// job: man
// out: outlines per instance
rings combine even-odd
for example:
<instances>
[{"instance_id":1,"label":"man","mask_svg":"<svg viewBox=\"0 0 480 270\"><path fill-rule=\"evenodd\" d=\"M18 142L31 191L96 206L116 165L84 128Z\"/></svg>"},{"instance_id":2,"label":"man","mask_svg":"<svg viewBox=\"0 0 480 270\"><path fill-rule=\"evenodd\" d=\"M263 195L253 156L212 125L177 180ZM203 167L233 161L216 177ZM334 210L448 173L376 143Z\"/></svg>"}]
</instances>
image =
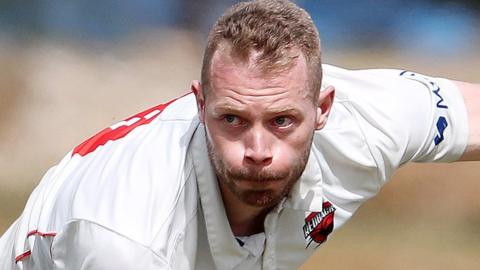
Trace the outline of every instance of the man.
<instances>
[{"instance_id":1,"label":"man","mask_svg":"<svg viewBox=\"0 0 480 270\"><path fill-rule=\"evenodd\" d=\"M321 64L318 32L307 13L291 3L283 0L260 0L235 5L220 18L211 31L205 52L201 82L193 81L191 94L147 110L106 129L75 148L56 166L48 171L30 198L22 215L0 240L0 269L296 269L327 239L329 234L347 221L364 201L372 197L399 166L409 161L480 160L480 86L425 76L401 70L374 70L350 71Z\"/></svg>"}]
</instances>

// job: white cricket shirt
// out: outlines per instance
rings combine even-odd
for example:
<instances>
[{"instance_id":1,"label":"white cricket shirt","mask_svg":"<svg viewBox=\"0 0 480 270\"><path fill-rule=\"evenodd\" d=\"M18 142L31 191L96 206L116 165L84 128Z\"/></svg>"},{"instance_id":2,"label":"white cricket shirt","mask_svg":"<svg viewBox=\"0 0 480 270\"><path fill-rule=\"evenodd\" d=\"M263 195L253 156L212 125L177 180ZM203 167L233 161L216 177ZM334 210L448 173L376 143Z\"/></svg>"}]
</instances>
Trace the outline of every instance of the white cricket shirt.
<instances>
[{"instance_id":1,"label":"white cricket shirt","mask_svg":"<svg viewBox=\"0 0 480 270\"><path fill-rule=\"evenodd\" d=\"M396 168L407 162L450 161L458 159L466 147L468 134L466 109L461 95L449 80L429 77L401 70L367 70L351 71L324 64L324 86L333 85L336 89L336 97L328 123L323 130L316 132L306 169L287 197L266 216L264 233L246 238L235 238L230 229L215 176L207 154L203 124L199 124L194 95L189 94L167 104L160 105L129 118L102 131L73 150L57 165L48 171L29 199L23 213L0 239L0 269L93 269L97 270L118 269L297 269L313 252L318 251L331 232L343 225L355 212L361 204L376 194Z\"/></svg>"}]
</instances>

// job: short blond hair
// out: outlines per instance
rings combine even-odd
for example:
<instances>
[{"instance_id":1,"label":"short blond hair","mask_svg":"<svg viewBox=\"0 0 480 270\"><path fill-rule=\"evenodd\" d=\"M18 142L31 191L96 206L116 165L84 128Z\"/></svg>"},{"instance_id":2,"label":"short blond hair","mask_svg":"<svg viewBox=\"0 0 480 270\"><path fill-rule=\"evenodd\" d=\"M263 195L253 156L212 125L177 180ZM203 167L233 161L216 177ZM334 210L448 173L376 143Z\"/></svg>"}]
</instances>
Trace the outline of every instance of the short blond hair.
<instances>
[{"instance_id":1,"label":"short blond hair","mask_svg":"<svg viewBox=\"0 0 480 270\"><path fill-rule=\"evenodd\" d=\"M210 87L210 75L211 61L215 52L221 47L228 47L232 58L247 63L251 60L252 52L258 52L254 64L264 73L269 73L286 70L291 67L296 57L292 57L291 50L298 49L305 56L309 72L309 86L317 97L321 86L322 75L320 41L319 34L310 16L307 12L291 2L286 0L255 0L236 4L228 9L217 21L209 33L207 44L204 54L201 76L202 86L207 92Z\"/></svg>"}]
</instances>

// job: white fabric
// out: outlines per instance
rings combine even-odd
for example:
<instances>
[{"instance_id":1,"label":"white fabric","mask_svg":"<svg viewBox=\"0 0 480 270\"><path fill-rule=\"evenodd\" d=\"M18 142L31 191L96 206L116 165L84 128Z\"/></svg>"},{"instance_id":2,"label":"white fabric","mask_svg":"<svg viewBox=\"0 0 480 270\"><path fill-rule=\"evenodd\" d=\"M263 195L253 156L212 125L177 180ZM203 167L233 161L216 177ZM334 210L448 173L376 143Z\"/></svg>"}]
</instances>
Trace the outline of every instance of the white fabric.
<instances>
[{"instance_id":1,"label":"white fabric","mask_svg":"<svg viewBox=\"0 0 480 270\"><path fill-rule=\"evenodd\" d=\"M240 246L230 230L216 180L206 150L204 128L197 119L195 100L191 93L166 106L160 106L139 114L107 129L82 146L86 152L72 151L56 166L48 171L29 199L23 213L0 240L0 269L250 269L296 269L322 245L310 241L319 223L334 215L334 231L345 223L363 202L375 195L396 168L409 161L450 161L458 159L466 147L468 132L466 111L461 95L450 81L397 70L373 70L351 71L324 64L324 86L331 85L337 87L336 96L329 122L323 130L316 132L309 161L303 174L290 193L265 219L265 237L262 254L258 253L259 241L252 250Z\"/></svg>"},{"instance_id":2,"label":"white fabric","mask_svg":"<svg viewBox=\"0 0 480 270\"><path fill-rule=\"evenodd\" d=\"M252 255L256 257L260 257L263 252L266 238L265 233L261 232L263 233L258 233L253 235L247 236L235 236L236 239L242 242L241 246L245 249Z\"/></svg>"}]
</instances>

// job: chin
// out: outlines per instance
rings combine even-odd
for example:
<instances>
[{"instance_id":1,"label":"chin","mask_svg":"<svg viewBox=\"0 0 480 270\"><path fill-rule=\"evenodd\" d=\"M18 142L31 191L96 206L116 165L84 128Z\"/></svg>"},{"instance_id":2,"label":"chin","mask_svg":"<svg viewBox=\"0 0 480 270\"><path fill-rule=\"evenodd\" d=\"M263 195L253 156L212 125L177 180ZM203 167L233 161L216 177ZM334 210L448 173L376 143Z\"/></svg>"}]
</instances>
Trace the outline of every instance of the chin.
<instances>
[{"instance_id":1,"label":"chin","mask_svg":"<svg viewBox=\"0 0 480 270\"><path fill-rule=\"evenodd\" d=\"M251 190L249 191L245 191L240 194L240 200L246 204L252 206L262 208L270 208L275 206L286 196L272 190L253 191Z\"/></svg>"}]
</instances>

